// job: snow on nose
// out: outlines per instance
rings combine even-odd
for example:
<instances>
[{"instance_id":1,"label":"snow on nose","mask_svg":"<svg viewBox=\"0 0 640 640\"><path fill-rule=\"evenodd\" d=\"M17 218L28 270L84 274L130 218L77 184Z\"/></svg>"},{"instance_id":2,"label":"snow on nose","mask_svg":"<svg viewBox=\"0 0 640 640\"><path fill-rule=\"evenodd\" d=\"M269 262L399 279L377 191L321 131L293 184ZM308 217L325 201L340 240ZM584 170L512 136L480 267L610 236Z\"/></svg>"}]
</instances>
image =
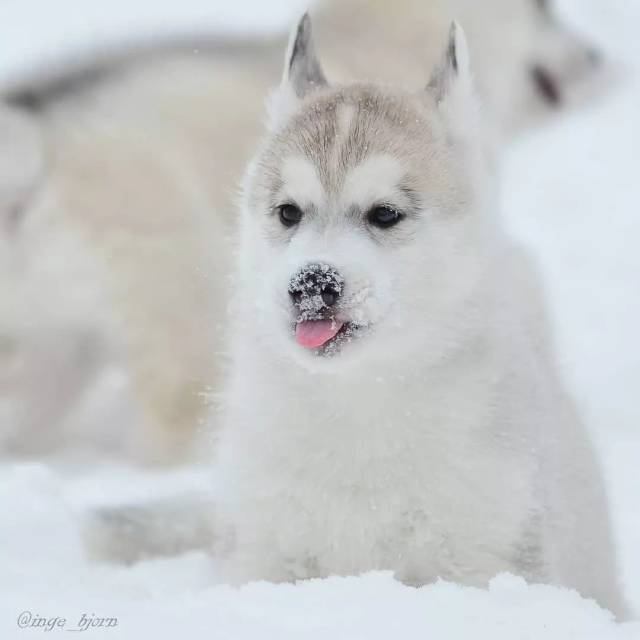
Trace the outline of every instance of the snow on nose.
<instances>
[{"instance_id":1,"label":"snow on nose","mask_svg":"<svg viewBox=\"0 0 640 640\"><path fill-rule=\"evenodd\" d=\"M328 310L338 302L344 287L344 280L337 270L329 265L321 263L311 263L302 268L297 274L293 276L289 284L288 291L294 305L300 313L300 321L317 320L326 317Z\"/></svg>"}]
</instances>

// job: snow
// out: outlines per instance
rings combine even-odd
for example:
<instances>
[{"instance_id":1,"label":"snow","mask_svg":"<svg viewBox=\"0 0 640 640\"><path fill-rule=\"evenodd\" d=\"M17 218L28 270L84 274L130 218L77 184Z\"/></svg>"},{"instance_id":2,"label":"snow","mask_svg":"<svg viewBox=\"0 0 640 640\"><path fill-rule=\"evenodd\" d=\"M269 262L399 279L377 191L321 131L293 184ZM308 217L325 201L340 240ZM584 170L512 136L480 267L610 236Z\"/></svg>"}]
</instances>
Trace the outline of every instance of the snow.
<instances>
[{"instance_id":1,"label":"snow","mask_svg":"<svg viewBox=\"0 0 640 640\"><path fill-rule=\"evenodd\" d=\"M256 583L239 588L216 584L214 563L203 553L190 553L176 558L147 561L130 568L90 565L84 560L77 529L70 527L98 487L105 487L105 470L75 478L63 478L60 473L39 465L12 465L2 469L0 489L4 510L0 556L3 571L0 583L3 595L0 605L0 638L18 638L34 629L18 630L17 619L24 611L46 619L65 618L65 629L78 628L83 613L90 618L117 618L117 626L108 627L108 638L175 638L188 632L188 638L267 638L370 639L391 637L466 639L471 638L556 640L578 639L619 640L640 637L640 623L615 624L610 614L572 591L540 585L527 586L521 578L508 575L497 576L486 591L443 582L417 589L405 587L384 571L361 576L307 581L292 585ZM204 470L169 474L171 480L184 488L197 485ZM136 480L134 472L123 470L126 477L111 483L112 496L124 492L126 483ZM148 476L141 484L151 487ZM108 477L118 477L112 468Z\"/></svg>"},{"instance_id":2,"label":"snow","mask_svg":"<svg viewBox=\"0 0 640 640\"><path fill-rule=\"evenodd\" d=\"M194 552L173 558L146 561L129 568L93 564L85 557L80 534L83 517L89 507L162 497L207 487L208 471L203 466L168 472L135 470L109 462L66 465L6 462L0 468L0 638L35 637L40 628L19 629L18 616L27 610L46 619L65 618L51 633L78 627L82 615L117 619L117 626L89 631L110 638L279 638L409 638L566 640L570 638L609 640L640 638L640 622L615 623L609 613L569 590L524 583L519 577L499 575L483 590L443 582L418 589L402 586L386 573L305 582L294 585L251 584L239 589L217 584L214 563L206 554ZM596 102L524 137L508 154L504 205L510 230L536 253L546 283L561 365L599 448L608 483L623 576L629 601L640 611L640 405L636 399L640 381L640 358L636 331L640 323L640 253L634 245L640 235L638 153L640 145L640 41L636 36L640 7L638 0L563 0L561 6L575 25L591 34L614 59L623 62L620 82ZM60 0L50 6L37 0L4 0L0 9L3 38L0 48L0 76L6 78L61 47L70 52L98 43L116 42L121 34L162 32L212 24L221 30L253 30L276 27L299 8L300 2L223 2L188 0L170 6L139 0L84 4L76 0Z\"/></svg>"}]
</instances>

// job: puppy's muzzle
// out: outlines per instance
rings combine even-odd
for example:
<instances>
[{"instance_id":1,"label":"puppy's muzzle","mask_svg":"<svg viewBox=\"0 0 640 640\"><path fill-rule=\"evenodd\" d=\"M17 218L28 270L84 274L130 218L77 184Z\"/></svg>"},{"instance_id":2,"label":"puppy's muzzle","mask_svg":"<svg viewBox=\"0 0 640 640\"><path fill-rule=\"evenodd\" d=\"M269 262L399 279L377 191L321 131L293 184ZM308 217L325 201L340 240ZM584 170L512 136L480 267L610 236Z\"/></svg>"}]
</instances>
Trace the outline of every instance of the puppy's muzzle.
<instances>
[{"instance_id":1,"label":"puppy's muzzle","mask_svg":"<svg viewBox=\"0 0 640 640\"><path fill-rule=\"evenodd\" d=\"M331 308L337 304L342 294L344 287L344 279L334 267L323 263L312 263L305 266L291 278L288 289L289 294L294 306L298 311L302 320L311 320L324 318L331 314Z\"/></svg>"}]
</instances>

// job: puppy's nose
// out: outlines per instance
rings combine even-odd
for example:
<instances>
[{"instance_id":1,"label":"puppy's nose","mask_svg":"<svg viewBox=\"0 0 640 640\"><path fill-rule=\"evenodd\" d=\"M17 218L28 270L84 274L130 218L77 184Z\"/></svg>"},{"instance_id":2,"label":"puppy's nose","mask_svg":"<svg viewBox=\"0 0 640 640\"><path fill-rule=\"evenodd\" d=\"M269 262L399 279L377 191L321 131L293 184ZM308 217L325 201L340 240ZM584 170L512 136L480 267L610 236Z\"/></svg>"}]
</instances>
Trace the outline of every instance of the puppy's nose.
<instances>
[{"instance_id":1,"label":"puppy's nose","mask_svg":"<svg viewBox=\"0 0 640 640\"><path fill-rule=\"evenodd\" d=\"M337 270L331 266L323 263L311 263L302 268L290 281L288 291L294 305L310 319L321 316L323 312L337 303L344 288L344 280Z\"/></svg>"}]
</instances>

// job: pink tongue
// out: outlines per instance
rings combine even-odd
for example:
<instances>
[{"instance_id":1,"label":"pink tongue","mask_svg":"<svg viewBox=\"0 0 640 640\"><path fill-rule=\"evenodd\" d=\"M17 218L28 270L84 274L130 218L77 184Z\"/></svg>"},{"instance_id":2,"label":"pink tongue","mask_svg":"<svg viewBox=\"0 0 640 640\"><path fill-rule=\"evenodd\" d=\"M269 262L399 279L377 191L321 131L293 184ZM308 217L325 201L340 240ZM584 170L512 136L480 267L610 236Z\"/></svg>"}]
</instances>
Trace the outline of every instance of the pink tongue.
<instances>
[{"instance_id":1,"label":"pink tongue","mask_svg":"<svg viewBox=\"0 0 640 640\"><path fill-rule=\"evenodd\" d=\"M296 329L296 342L301 346L312 349L322 346L330 340L339 332L344 323L334 320L317 320L315 321L304 321L297 324Z\"/></svg>"}]
</instances>

